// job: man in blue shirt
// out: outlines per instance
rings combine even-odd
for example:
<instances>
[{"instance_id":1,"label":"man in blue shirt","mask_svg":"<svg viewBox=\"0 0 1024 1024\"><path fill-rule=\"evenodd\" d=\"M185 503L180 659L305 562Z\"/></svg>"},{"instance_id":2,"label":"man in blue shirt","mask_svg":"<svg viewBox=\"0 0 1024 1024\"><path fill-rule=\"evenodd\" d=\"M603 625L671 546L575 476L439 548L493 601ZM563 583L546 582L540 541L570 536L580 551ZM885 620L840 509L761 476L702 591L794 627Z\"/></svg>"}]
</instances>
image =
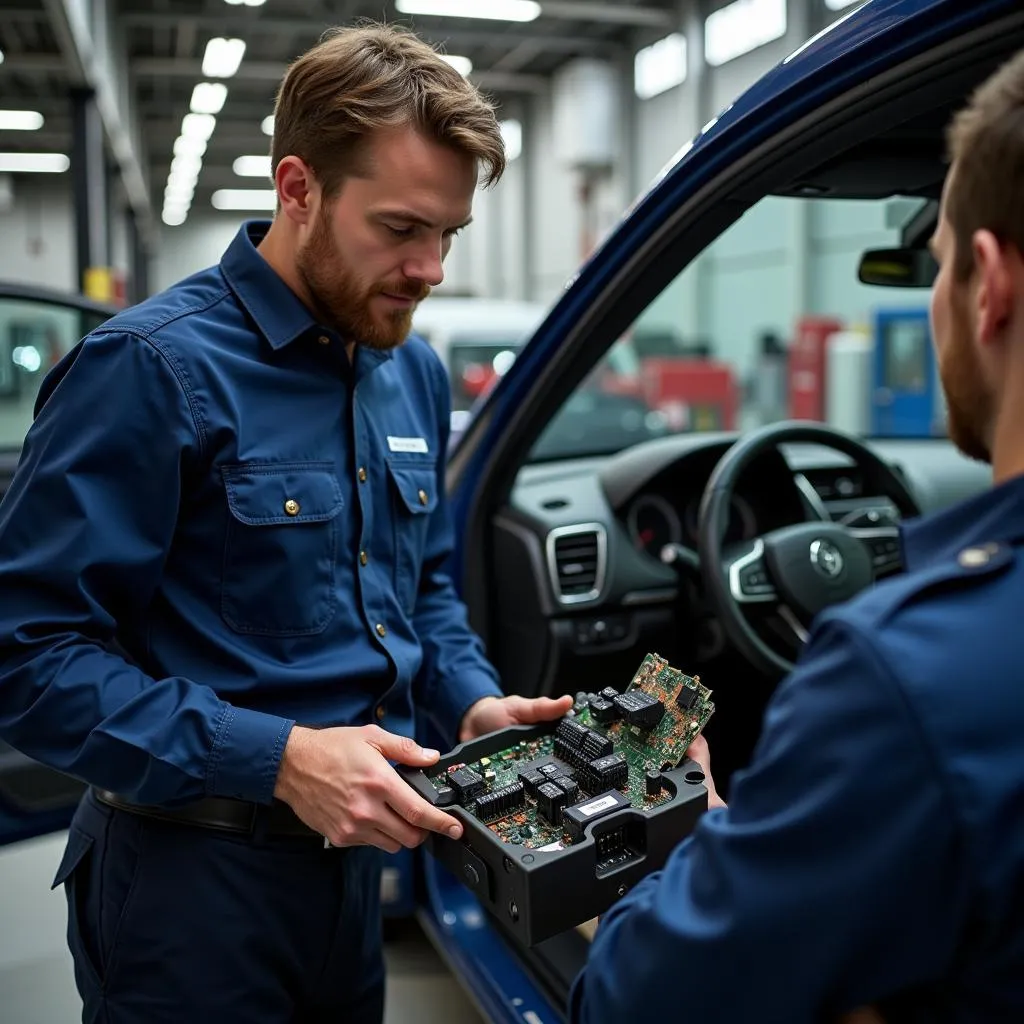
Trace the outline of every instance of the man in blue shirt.
<instances>
[{"instance_id":1,"label":"man in blue shirt","mask_svg":"<svg viewBox=\"0 0 1024 1024\"><path fill-rule=\"evenodd\" d=\"M981 89L950 133L952 161L933 247L941 268L932 298L933 333L949 414L949 435L966 454L992 463L995 489L942 513L905 526L905 575L880 584L848 605L821 616L799 665L773 696L752 766L735 778L729 806L710 810L665 866L614 906L598 928L587 967L572 990L570 1017L579 1024L684 1018L706 1024L829 1022L856 1007L874 1005L885 1021L1024 1021L1024 675L1020 637L1024 577L1024 295L1024 58L1022 54Z\"/></svg>"},{"instance_id":2,"label":"man in blue shirt","mask_svg":"<svg viewBox=\"0 0 1024 1024\"><path fill-rule=\"evenodd\" d=\"M565 713L566 700L504 698L444 568L454 541L443 488L450 411L447 374L429 346L408 336L414 306L442 279L442 263L456 233L468 223L479 168L490 185L504 170L504 147L492 107L430 47L397 29L371 26L335 33L291 66L278 96L272 158L279 208L272 224L245 224L217 266L116 317L87 338L47 377L14 481L0 508L0 736L30 756L92 784L74 819L56 882L67 887L70 943L86 1022L376 1022L382 1015L379 852L417 846L431 829L459 835L458 822L418 797L388 762L427 766L438 757L410 740L414 706L428 713L446 742Z\"/></svg>"}]
</instances>

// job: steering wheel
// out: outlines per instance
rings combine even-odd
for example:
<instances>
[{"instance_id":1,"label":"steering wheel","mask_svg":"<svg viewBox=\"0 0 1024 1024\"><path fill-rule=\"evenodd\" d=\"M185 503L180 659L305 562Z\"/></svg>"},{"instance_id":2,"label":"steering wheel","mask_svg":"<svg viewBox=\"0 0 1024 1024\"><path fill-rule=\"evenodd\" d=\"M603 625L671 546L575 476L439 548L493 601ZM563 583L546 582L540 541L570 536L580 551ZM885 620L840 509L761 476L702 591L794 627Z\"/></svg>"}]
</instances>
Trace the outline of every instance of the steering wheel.
<instances>
[{"instance_id":1,"label":"steering wheel","mask_svg":"<svg viewBox=\"0 0 1024 1024\"><path fill-rule=\"evenodd\" d=\"M870 493L889 496L904 518L921 514L917 502L898 475L857 438L822 424L783 422L756 430L735 443L721 458L706 485L699 511L698 550L706 593L728 639L755 667L772 676L784 675L793 669L795 663L765 642L748 619L744 609L758 607L774 611L790 626L800 644L807 641L810 621L826 607L849 599L873 583L877 574L900 566L900 549L897 527L889 525L856 528L829 521L804 522L771 531L741 544L723 544L734 490L745 469L767 450L785 443L811 443L825 446L849 456L863 474Z\"/></svg>"}]
</instances>

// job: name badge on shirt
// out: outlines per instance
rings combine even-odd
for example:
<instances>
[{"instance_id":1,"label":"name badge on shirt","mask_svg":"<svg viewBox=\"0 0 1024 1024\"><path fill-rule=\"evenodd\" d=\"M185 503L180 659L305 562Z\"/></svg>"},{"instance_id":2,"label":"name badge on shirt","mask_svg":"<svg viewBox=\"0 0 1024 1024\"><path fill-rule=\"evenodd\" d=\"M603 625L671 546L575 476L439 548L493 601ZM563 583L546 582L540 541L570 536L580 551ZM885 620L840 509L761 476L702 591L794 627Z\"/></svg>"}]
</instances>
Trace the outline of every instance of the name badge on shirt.
<instances>
[{"instance_id":1,"label":"name badge on shirt","mask_svg":"<svg viewBox=\"0 0 1024 1024\"><path fill-rule=\"evenodd\" d=\"M411 453L428 454L428 447L426 439L418 437L398 437L388 435L387 441L390 451L401 453Z\"/></svg>"}]
</instances>

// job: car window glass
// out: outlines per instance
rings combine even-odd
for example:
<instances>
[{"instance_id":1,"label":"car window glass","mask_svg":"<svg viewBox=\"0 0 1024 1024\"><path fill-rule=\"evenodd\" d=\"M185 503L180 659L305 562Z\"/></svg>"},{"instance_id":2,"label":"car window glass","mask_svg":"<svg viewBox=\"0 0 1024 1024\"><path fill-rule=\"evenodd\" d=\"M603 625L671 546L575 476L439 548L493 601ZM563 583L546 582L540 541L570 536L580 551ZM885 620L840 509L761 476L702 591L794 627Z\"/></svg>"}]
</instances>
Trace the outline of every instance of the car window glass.
<instances>
[{"instance_id":1,"label":"car window glass","mask_svg":"<svg viewBox=\"0 0 1024 1024\"><path fill-rule=\"evenodd\" d=\"M864 251L900 245L901 230L925 205L924 199L849 200L768 196L753 206L671 282L637 319L563 405L533 449L533 460L615 452L640 441L671 433L747 429L789 418L824 421L862 436L939 436L945 433L943 408L928 324L928 289L868 286L859 282L857 272Z\"/></svg>"},{"instance_id":2,"label":"car window glass","mask_svg":"<svg viewBox=\"0 0 1024 1024\"><path fill-rule=\"evenodd\" d=\"M0 297L0 448L19 448L32 422L35 399L46 373L86 334L102 323L105 317L96 313L39 301Z\"/></svg>"}]
</instances>

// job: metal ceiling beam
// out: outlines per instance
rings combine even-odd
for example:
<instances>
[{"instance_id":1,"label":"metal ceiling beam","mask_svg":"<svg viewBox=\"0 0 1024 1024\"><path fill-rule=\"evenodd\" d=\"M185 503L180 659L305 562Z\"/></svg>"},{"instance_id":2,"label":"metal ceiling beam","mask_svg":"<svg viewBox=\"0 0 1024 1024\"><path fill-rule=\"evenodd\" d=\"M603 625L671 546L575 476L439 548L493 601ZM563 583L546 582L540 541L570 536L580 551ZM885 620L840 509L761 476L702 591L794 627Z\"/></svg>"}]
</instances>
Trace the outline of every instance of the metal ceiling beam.
<instances>
[{"instance_id":1,"label":"metal ceiling beam","mask_svg":"<svg viewBox=\"0 0 1024 1024\"><path fill-rule=\"evenodd\" d=\"M0 75L7 74L17 74L29 76L48 75L65 75L69 70L67 59L59 54L41 54L9 53L0 67Z\"/></svg>"},{"instance_id":2,"label":"metal ceiling beam","mask_svg":"<svg viewBox=\"0 0 1024 1024\"><path fill-rule=\"evenodd\" d=\"M173 58L136 58L131 64L132 74L138 78L185 78L198 81L201 77L202 62L198 60L181 60ZM472 81L481 88L495 91L531 93L543 92L548 86L548 81L544 76L482 71L471 75ZM237 73L230 81L242 81L278 83L288 67L284 62L243 61Z\"/></svg>"},{"instance_id":3,"label":"metal ceiling beam","mask_svg":"<svg viewBox=\"0 0 1024 1024\"><path fill-rule=\"evenodd\" d=\"M421 37L433 43L457 46L505 47L527 42L536 43L548 52L604 53L618 48L614 42L571 35L536 32L456 28L442 29L437 27L425 28L421 26L416 29ZM318 22L309 18L293 18L246 16L240 12L249 8L230 7L223 15L197 15L186 18L199 29L211 33L230 31L252 38L257 35L284 36L293 35L308 39L311 46L324 30L337 25L337 21ZM178 28L184 19L179 15L147 11L122 12L119 18L121 24L128 28Z\"/></svg>"},{"instance_id":4,"label":"metal ceiling beam","mask_svg":"<svg viewBox=\"0 0 1024 1024\"><path fill-rule=\"evenodd\" d=\"M155 228L149 196L149 183L133 145L126 114L120 103L120 90L112 64L95 45L85 5L75 0L42 0L63 57L63 71L75 86L86 87L93 92L108 144L118 166L127 199L134 213L140 233L147 243L153 241Z\"/></svg>"}]
</instances>

